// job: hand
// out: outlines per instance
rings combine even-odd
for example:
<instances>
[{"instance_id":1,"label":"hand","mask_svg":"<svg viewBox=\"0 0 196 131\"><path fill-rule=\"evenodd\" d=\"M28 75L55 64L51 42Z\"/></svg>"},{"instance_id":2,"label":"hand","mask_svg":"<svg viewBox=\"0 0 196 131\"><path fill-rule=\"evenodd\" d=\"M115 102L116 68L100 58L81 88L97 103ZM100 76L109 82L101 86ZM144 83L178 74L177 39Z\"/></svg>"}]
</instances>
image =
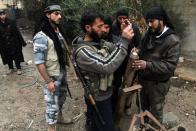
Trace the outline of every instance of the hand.
<instances>
[{"instance_id":1,"label":"hand","mask_svg":"<svg viewBox=\"0 0 196 131\"><path fill-rule=\"evenodd\" d=\"M133 31L132 26L129 25L125 27L122 31L122 37L129 39L127 40L132 40L133 36L134 36L134 32Z\"/></svg>"},{"instance_id":2,"label":"hand","mask_svg":"<svg viewBox=\"0 0 196 131\"><path fill-rule=\"evenodd\" d=\"M50 81L47 85L48 86L48 90L51 92L55 92L56 88L55 83L54 85L54 81Z\"/></svg>"},{"instance_id":3,"label":"hand","mask_svg":"<svg viewBox=\"0 0 196 131\"><path fill-rule=\"evenodd\" d=\"M132 24L131 23L128 19L124 19L121 24L121 31L125 29L128 25L129 26L132 28Z\"/></svg>"},{"instance_id":4,"label":"hand","mask_svg":"<svg viewBox=\"0 0 196 131\"><path fill-rule=\"evenodd\" d=\"M133 48L132 48L131 52L135 52L139 53L139 49L135 47Z\"/></svg>"},{"instance_id":5,"label":"hand","mask_svg":"<svg viewBox=\"0 0 196 131\"><path fill-rule=\"evenodd\" d=\"M132 63L132 68L134 68L134 70L145 69L146 67L146 61L142 60L137 60Z\"/></svg>"}]
</instances>

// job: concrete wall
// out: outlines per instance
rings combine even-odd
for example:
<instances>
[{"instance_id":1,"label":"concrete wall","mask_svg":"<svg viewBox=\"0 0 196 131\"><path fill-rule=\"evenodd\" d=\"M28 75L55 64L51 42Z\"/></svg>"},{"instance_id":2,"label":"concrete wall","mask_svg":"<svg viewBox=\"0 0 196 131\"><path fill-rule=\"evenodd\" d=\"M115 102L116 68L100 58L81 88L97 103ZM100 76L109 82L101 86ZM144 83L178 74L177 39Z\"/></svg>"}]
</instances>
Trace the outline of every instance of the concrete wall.
<instances>
[{"instance_id":1,"label":"concrete wall","mask_svg":"<svg viewBox=\"0 0 196 131\"><path fill-rule=\"evenodd\" d=\"M182 15L181 17L188 25L186 29L186 35L183 39L182 37L182 43L181 47L182 55L186 58L192 59L196 60L196 0L174 0L174 10L175 10L181 13Z\"/></svg>"}]
</instances>

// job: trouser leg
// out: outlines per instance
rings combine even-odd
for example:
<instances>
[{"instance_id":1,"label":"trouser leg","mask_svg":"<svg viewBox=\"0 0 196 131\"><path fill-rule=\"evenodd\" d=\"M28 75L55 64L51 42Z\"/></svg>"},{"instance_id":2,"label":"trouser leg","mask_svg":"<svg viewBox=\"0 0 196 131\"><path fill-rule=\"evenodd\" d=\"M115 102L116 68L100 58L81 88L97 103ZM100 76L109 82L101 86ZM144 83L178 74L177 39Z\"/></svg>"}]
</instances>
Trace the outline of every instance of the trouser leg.
<instances>
[{"instance_id":1,"label":"trouser leg","mask_svg":"<svg viewBox=\"0 0 196 131\"><path fill-rule=\"evenodd\" d=\"M7 61L9 69L14 69L13 64L13 60L11 56L9 57L8 57Z\"/></svg>"},{"instance_id":2,"label":"trouser leg","mask_svg":"<svg viewBox=\"0 0 196 131\"><path fill-rule=\"evenodd\" d=\"M20 62L15 60L15 64L17 69L21 69L21 67Z\"/></svg>"},{"instance_id":3,"label":"trouser leg","mask_svg":"<svg viewBox=\"0 0 196 131\"><path fill-rule=\"evenodd\" d=\"M151 112L155 117L156 118L160 121L158 122L161 122L162 124L163 118L163 110L164 104L164 100L160 100L162 101L158 101L160 102L156 104L152 104L151 107Z\"/></svg>"},{"instance_id":4,"label":"trouser leg","mask_svg":"<svg viewBox=\"0 0 196 131\"><path fill-rule=\"evenodd\" d=\"M170 87L169 81L167 82L158 82L151 85L152 88L151 89L149 92L149 96L150 108L151 113L162 123L163 119L163 111L165 99L165 97L169 90L169 85Z\"/></svg>"},{"instance_id":5,"label":"trouser leg","mask_svg":"<svg viewBox=\"0 0 196 131\"><path fill-rule=\"evenodd\" d=\"M98 108L100 112L101 117L102 116L105 123L105 125L102 125L94 109L93 110L93 111L90 116L91 122L91 130L89 131L115 131L113 123L112 109L111 98L108 99L103 101L96 102ZM91 109L93 108L92 105L87 105L87 107L92 107ZM88 101L87 104L90 104Z\"/></svg>"},{"instance_id":6,"label":"trouser leg","mask_svg":"<svg viewBox=\"0 0 196 131\"><path fill-rule=\"evenodd\" d=\"M67 82L65 81L63 81L61 86L59 88L59 96L58 97L59 101L58 102L60 112L61 111L64 103L65 103L67 92Z\"/></svg>"},{"instance_id":7,"label":"trouser leg","mask_svg":"<svg viewBox=\"0 0 196 131\"><path fill-rule=\"evenodd\" d=\"M92 122L93 110L94 110L93 107L88 99L89 98L84 97L85 102L87 107L87 110L85 114L86 118L86 122L85 125L86 131L91 131Z\"/></svg>"},{"instance_id":8,"label":"trouser leg","mask_svg":"<svg viewBox=\"0 0 196 131\"><path fill-rule=\"evenodd\" d=\"M112 99L111 97L112 103L112 109L113 113L115 113L118 100L119 96L119 88L121 87L114 86L113 90Z\"/></svg>"},{"instance_id":9,"label":"trouser leg","mask_svg":"<svg viewBox=\"0 0 196 131\"><path fill-rule=\"evenodd\" d=\"M140 93L140 100L141 108L143 111L148 110L150 109L150 105L148 97L145 89L143 87ZM139 107L139 104L138 95L137 98L136 102L138 107Z\"/></svg>"},{"instance_id":10,"label":"trouser leg","mask_svg":"<svg viewBox=\"0 0 196 131\"><path fill-rule=\"evenodd\" d=\"M57 122L57 118L59 111L58 100L58 96L54 93L49 91L46 85L44 88L44 97L46 104L46 113L45 111L46 122L51 125L51 124L55 124Z\"/></svg>"}]
</instances>

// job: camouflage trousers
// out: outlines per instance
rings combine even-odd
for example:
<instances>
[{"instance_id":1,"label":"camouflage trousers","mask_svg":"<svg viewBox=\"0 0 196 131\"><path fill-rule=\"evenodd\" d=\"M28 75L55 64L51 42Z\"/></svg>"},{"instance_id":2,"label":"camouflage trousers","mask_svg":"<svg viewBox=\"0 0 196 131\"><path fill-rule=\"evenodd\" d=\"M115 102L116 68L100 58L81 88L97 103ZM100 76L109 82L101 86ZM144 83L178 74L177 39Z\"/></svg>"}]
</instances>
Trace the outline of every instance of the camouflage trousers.
<instances>
[{"instance_id":1,"label":"camouflage trousers","mask_svg":"<svg viewBox=\"0 0 196 131\"><path fill-rule=\"evenodd\" d=\"M44 97L46 104L46 113L45 111L46 122L49 124L55 124L57 121L57 119L59 111L61 111L63 105L66 99L67 89L67 82L65 81L65 77L63 77L64 79L59 80L58 77L51 77L55 82L56 87L56 91L54 92L50 92L48 89L47 85L44 86Z\"/></svg>"}]
</instances>

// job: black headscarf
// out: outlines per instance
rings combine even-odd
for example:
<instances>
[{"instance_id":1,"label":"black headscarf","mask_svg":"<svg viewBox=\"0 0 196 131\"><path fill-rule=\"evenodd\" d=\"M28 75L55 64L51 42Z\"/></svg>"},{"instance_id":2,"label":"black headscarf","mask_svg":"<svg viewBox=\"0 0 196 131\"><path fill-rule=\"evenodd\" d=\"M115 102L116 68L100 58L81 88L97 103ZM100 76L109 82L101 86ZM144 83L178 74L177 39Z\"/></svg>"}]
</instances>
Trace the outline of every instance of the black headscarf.
<instances>
[{"instance_id":1,"label":"black headscarf","mask_svg":"<svg viewBox=\"0 0 196 131\"><path fill-rule=\"evenodd\" d=\"M119 16L125 16L129 17L129 12L127 8L123 8L119 9L116 13L116 18Z\"/></svg>"},{"instance_id":2,"label":"black headscarf","mask_svg":"<svg viewBox=\"0 0 196 131\"><path fill-rule=\"evenodd\" d=\"M112 26L112 18L109 16L105 15L103 18L104 22L104 24L106 24L110 26Z\"/></svg>"},{"instance_id":3,"label":"black headscarf","mask_svg":"<svg viewBox=\"0 0 196 131\"><path fill-rule=\"evenodd\" d=\"M63 68L64 70L66 62L64 57L66 57L62 54L64 54L63 51L60 40L59 39L56 33L50 23L48 17L47 19L46 15L44 15L41 20L39 25L36 26L39 26L35 29L34 36L37 32L41 31L45 33L49 38L53 40L54 45L58 58L59 63L62 69ZM62 30L62 29L59 25L55 25L59 28L60 32L63 36L65 39L65 35Z\"/></svg>"},{"instance_id":4,"label":"black headscarf","mask_svg":"<svg viewBox=\"0 0 196 131\"><path fill-rule=\"evenodd\" d=\"M153 7L148 11L147 12L145 16L145 18L146 20L151 19L156 19L163 20L164 26L165 24L168 28L169 27L174 30L174 27L169 17L164 9L160 6L155 6L157 7Z\"/></svg>"},{"instance_id":5,"label":"black headscarf","mask_svg":"<svg viewBox=\"0 0 196 131\"><path fill-rule=\"evenodd\" d=\"M107 37L106 34L104 37L106 38L103 38L109 41L113 40L112 39L112 34L111 30L112 26L112 18L110 16L106 15L103 17L104 24L105 24L109 25L110 29L108 35L107 33Z\"/></svg>"}]
</instances>

